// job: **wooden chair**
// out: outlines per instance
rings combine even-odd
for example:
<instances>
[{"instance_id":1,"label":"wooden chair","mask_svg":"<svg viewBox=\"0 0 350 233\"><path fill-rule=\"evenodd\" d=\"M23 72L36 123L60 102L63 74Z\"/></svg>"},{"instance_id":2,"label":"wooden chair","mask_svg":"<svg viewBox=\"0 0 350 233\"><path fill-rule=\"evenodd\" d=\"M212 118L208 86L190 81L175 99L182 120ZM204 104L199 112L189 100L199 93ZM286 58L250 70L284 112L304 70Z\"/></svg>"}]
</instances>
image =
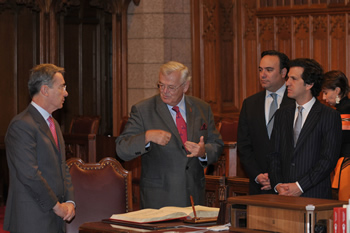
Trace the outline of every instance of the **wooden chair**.
<instances>
[{"instance_id":1,"label":"wooden chair","mask_svg":"<svg viewBox=\"0 0 350 233\"><path fill-rule=\"evenodd\" d=\"M101 117L99 116L74 116L72 120L70 125L69 132L63 135L65 140L66 152L66 157L67 159L75 157L80 158L84 161L91 163L96 163L96 134L98 133L99 125Z\"/></svg>"},{"instance_id":2,"label":"wooden chair","mask_svg":"<svg viewBox=\"0 0 350 233\"><path fill-rule=\"evenodd\" d=\"M67 233L78 233L79 226L86 222L95 222L110 218L113 214L124 213L132 210L131 173L125 170L117 160L107 156L98 163L84 163L80 158L70 158L67 162L72 179L74 189L76 208L76 216L71 222L67 224Z\"/></svg>"},{"instance_id":3,"label":"wooden chair","mask_svg":"<svg viewBox=\"0 0 350 233\"><path fill-rule=\"evenodd\" d=\"M99 116L74 116L71 122L69 130L69 134L96 134L98 133L99 125L101 117Z\"/></svg>"}]
</instances>

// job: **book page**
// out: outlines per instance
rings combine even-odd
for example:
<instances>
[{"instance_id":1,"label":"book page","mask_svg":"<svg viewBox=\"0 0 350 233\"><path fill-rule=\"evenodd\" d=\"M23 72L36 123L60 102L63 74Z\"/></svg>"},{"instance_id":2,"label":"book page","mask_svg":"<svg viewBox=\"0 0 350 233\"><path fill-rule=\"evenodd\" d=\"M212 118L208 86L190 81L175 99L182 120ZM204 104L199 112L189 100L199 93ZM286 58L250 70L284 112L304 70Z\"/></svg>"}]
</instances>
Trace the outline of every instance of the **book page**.
<instances>
[{"instance_id":1,"label":"book page","mask_svg":"<svg viewBox=\"0 0 350 233\"><path fill-rule=\"evenodd\" d=\"M111 216L111 219L133 222L141 223L145 223L161 221L173 219L185 218L189 216L193 217L194 215L192 211L192 206L188 207L164 207L160 209L144 209L123 214L115 214ZM219 208L206 207L202 206L195 206L197 217L218 217Z\"/></svg>"}]
</instances>

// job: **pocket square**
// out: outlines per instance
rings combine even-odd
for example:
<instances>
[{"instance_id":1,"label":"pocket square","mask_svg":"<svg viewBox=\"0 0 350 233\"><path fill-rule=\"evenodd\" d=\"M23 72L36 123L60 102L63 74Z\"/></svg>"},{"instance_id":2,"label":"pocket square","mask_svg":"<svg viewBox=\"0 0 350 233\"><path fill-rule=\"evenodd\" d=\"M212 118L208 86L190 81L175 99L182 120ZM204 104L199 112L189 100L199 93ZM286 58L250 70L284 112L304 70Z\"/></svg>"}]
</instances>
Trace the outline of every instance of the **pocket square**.
<instances>
[{"instance_id":1,"label":"pocket square","mask_svg":"<svg viewBox=\"0 0 350 233\"><path fill-rule=\"evenodd\" d=\"M205 123L201 126L201 130L207 130L207 125Z\"/></svg>"}]
</instances>

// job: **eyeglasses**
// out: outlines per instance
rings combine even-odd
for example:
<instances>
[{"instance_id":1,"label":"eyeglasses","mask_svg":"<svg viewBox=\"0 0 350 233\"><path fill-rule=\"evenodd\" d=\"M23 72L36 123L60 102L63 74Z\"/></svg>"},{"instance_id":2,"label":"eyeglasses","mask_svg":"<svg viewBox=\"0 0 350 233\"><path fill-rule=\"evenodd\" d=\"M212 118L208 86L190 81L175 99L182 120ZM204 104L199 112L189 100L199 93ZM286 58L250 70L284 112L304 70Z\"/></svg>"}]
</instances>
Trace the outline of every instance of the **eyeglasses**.
<instances>
[{"instance_id":1,"label":"eyeglasses","mask_svg":"<svg viewBox=\"0 0 350 233\"><path fill-rule=\"evenodd\" d=\"M178 86L174 86L170 85L170 86L163 84L159 82L158 83L157 85L160 90L163 91L164 91L166 87L168 91L172 93L176 92L175 91L186 83L186 81L184 82Z\"/></svg>"}]
</instances>

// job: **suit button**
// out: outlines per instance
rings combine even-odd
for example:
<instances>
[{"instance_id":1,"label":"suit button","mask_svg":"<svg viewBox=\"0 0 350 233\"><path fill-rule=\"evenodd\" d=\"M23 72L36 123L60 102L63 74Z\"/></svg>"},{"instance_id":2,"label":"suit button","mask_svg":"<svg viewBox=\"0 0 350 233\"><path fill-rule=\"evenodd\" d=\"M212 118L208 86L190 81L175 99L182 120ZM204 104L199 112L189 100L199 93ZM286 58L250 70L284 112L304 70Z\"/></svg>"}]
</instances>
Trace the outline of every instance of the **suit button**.
<instances>
[{"instance_id":1,"label":"suit button","mask_svg":"<svg viewBox=\"0 0 350 233\"><path fill-rule=\"evenodd\" d=\"M182 149L185 150L185 148L186 147L182 146Z\"/></svg>"},{"instance_id":2,"label":"suit button","mask_svg":"<svg viewBox=\"0 0 350 233\"><path fill-rule=\"evenodd\" d=\"M291 163L291 166L294 167L295 167L295 163Z\"/></svg>"},{"instance_id":3,"label":"suit button","mask_svg":"<svg viewBox=\"0 0 350 233\"><path fill-rule=\"evenodd\" d=\"M189 168L189 166L186 166L186 170L190 169Z\"/></svg>"}]
</instances>

